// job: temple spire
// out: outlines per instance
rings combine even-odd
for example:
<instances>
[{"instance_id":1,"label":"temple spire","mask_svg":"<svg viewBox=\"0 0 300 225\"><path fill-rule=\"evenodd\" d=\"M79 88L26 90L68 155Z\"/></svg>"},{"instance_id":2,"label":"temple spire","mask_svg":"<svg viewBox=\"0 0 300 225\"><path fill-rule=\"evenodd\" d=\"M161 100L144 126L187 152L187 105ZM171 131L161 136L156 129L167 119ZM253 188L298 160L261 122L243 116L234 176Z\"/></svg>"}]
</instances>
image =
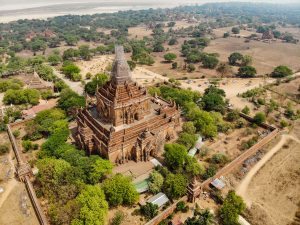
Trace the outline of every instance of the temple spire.
<instances>
[{"instance_id":1,"label":"temple spire","mask_svg":"<svg viewBox=\"0 0 300 225\"><path fill-rule=\"evenodd\" d=\"M114 84L119 85L123 85L123 84L132 82L130 69L127 62L125 57L124 50L123 46L115 46L115 53L116 55L115 60L113 64L112 73L112 78L111 78Z\"/></svg>"}]
</instances>

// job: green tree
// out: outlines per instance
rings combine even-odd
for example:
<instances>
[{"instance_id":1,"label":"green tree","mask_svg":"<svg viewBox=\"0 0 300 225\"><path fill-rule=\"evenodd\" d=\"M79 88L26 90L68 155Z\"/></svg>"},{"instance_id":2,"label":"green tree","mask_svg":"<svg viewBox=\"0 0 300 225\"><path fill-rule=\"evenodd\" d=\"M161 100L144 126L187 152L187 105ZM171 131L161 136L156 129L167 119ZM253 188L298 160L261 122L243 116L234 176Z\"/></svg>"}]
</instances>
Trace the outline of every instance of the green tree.
<instances>
[{"instance_id":1,"label":"green tree","mask_svg":"<svg viewBox=\"0 0 300 225\"><path fill-rule=\"evenodd\" d=\"M183 145L188 149L192 148L196 144L197 138L198 137L194 134L191 134L183 132L182 131L179 135L179 138L177 139L177 143Z\"/></svg>"},{"instance_id":2,"label":"green tree","mask_svg":"<svg viewBox=\"0 0 300 225\"><path fill-rule=\"evenodd\" d=\"M4 96L3 101L6 105L12 104L17 105L29 103L29 104L36 105L39 103L40 95L39 91L35 89L14 90L11 89L9 90L7 90Z\"/></svg>"},{"instance_id":3,"label":"green tree","mask_svg":"<svg viewBox=\"0 0 300 225\"><path fill-rule=\"evenodd\" d=\"M164 191L168 197L169 197L172 199L176 199L186 194L188 181L186 177L184 175L180 174L175 174L169 173L171 174L168 174L165 180L163 187Z\"/></svg>"},{"instance_id":4,"label":"green tree","mask_svg":"<svg viewBox=\"0 0 300 225\"><path fill-rule=\"evenodd\" d=\"M219 62L218 58L214 56L210 55L205 55L207 56L203 57L202 62L204 68L207 68L212 69L216 68Z\"/></svg>"},{"instance_id":5,"label":"green tree","mask_svg":"<svg viewBox=\"0 0 300 225\"><path fill-rule=\"evenodd\" d=\"M197 159L193 157L189 156L187 156L186 161L185 170L190 176L191 177L197 176L199 175L203 175L205 173L205 169L202 164L198 163Z\"/></svg>"},{"instance_id":6,"label":"green tree","mask_svg":"<svg viewBox=\"0 0 300 225\"><path fill-rule=\"evenodd\" d=\"M242 61L242 66L250 66L252 64L253 60L252 56L248 55L244 55Z\"/></svg>"},{"instance_id":7,"label":"green tree","mask_svg":"<svg viewBox=\"0 0 300 225\"><path fill-rule=\"evenodd\" d=\"M128 205L132 205L137 201L139 196L137 192L131 182L131 179L128 177L126 177L121 174L117 174L112 177L104 181L102 186L107 200L109 204L109 205L114 206L123 205L121 204Z\"/></svg>"},{"instance_id":8,"label":"green tree","mask_svg":"<svg viewBox=\"0 0 300 225\"><path fill-rule=\"evenodd\" d=\"M185 146L179 144L173 143L175 144L166 144L164 148L165 152L164 155L166 164L173 170L182 169L184 166L187 155L187 150Z\"/></svg>"},{"instance_id":9,"label":"green tree","mask_svg":"<svg viewBox=\"0 0 300 225\"><path fill-rule=\"evenodd\" d=\"M57 77L54 74L52 67L47 65L42 64L37 66L36 65L35 69L40 78L42 78L44 80L48 81L52 81Z\"/></svg>"},{"instance_id":10,"label":"green tree","mask_svg":"<svg viewBox=\"0 0 300 225\"><path fill-rule=\"evenodd\" d=\"M171 62L177 58L176 54L172 53L168 53L164 55L164 59L168 62Z\"/></svg>"},{"instance_id":11,"label":"green tree","mask_svg":"<svg viewBox=\"0 0 300 225\"><path fill-rule=\"evenodd\" d=\"M277 78L281 78L289 76L293 74L293 72L289 67L285 66L281 66L283 65L276 67L272 73L271 72L271 76Z\"/></svg>"},{"instance_id":12,"label":"green tree","mask_svg":"<svg viewBox=\"0 0 300 225\"><path fill-rule=\"evenodd\" d=\"M70 223L73 225L94 224L92 225L102 225L106 224L106 219L108 211L108 203L106 202L104 193L99 186L86 185L84 188L76 198L76 203L80 206L80 210L78 218L76 218Z\"/></svg>"},{"instance_id":13,"label":"green tree","mask_svg":"<svg viewBox=\"0 0 300 225\"><path fill-rule=\"evenodd\" d=\"M62 59L60 55L58 54L52 54L48 56L48 62L53 66L55 66L59 64L60 62L61 64Z\"/></svg>"},{"instance_id":14,"label":"green tree","mask_svg":"<svg viewBox=\"0 0 300 225\"><path fill-rule=\"evenodd\" d=\"M241 53L235 52L231 54L228 59L230 65L234 65L232 66L238 65L238 63L241 63L243 59L243 55Z\"/></svg>"},{"instance_id":15,"label":"green tree","mask_svg":"<svg viewBox=\"0 0 300 225\"><path fill-rule=\"evenodd\" d=\"M92 81L88 82L85 86L85 90L88 94L93 95L95 95L96 90L97 86L100 87L104 85L108 80L109 78L107 74L103 73L104 74L98 74L93 77Z\"/></svg>"},{"instance_id":16,"label":"green tree","mask_svg":"<svg viewBox=\"0 0 300 225\"><path fill-rule=\"evenodd\" d=\"M79 47L79 55L85 60L90 60L92 56L91 53L89 46L90 45L82 45L80 46Z\"/></svg>"},{"instance_id":17,"label":"green tree","mask_svg":"<svg viewBox=\"0 0 300 225\"><path fill-rule=\"evenodd\" d=\"M84 97L79 95L70 89L68 88L66 88L61 91L60 98L58 102L58 107L70 113L71 112L75 109L86 106L85 105L85 101Z\"/></svg>"},{"instance_id":18,"label":"green tree","mask_svg":"<svg viewBox=\"0 0 300 225\"><path fill-rule=\"evenodd\" d=\"M76 36L69 34L71 35L66 35L64 38L67 44L67 45L71 46L75 46L78 41L78 38Z\"/></svg>"},{"instance_id":19,"label":"green tree","mask_svg":"<svg viewBox=\"0 0 300 225\"><path fill-rule=\"evenodd\" d=\"M63 66L61 69L61 70L66 76L68 78L74 81L77 81L81 79L81 76L80 79L77 78L79 78L78 74L80 73L80 68L74 64L72 63L68 63L68 64Z\"/></svg>"},{"instance_id":20,"label":"green tree","mask_svg":"<svg viewBox=\"0 0 300 225\"><path fill-rule=\"evenodd\" d=\"M190 218L190 216L184 223L184 225L209 225L213 224L213 219L214 217L212 213L207 209L203 210L205 211L195 211L194 216Z\"/></svg>"},{"instance_id":21,"label":"green tree","mask_svg":"<svg viewBox=\"0 0 300 225\"><path fill-rule=\"evenodd\" d=\"M113 166L111 162L108 160L102 159L100 158L95 161L95 162L92 166L91 170L89 174L89 178L91 183L95 184L99 182L104 176L112 173Z\"/></svg>"},{"instance_id":22,"label":"green tree","mask_svg":"<svg viewBox=\"0 0 300 225\"><path fill-rule=\"evenodd\" d=\"M238 217L246 208L246 206L242 198L239 196L233 191L229 191L229 192L221 208L220 209L220 215L222 222L222 224L227 225L233 225L238 224Z\"/></svg>"},{"instance_id":23,"label":"green tree","mask_svg":"<svg viewBox=\"0 0 300 225\"><path fill-rule=\"evenodd\" d=\"M255 68L251 66L242 66L244 67L240 67L238 72L238 76L239 76L243 78L250 78L255 77L255 76L257 72Z\"/></svg>"},{"instance_id":24,"label":"green tree","mask_svg":"<svg viewBox=\"0 0 300 225\"><path fill-rule=\"evenodd\" d=\"M249 115L250 111L250 108L247 106L245 106L242 110L241 112L247 115Z\"/></svg>"},{"instance_id":25,"label":"green tree","mask_svg":"<svg viewBox=\"0 0 300 225\"><path fill-rule=\"evenodd\" d=\"M154 171L150 174L149 179L149 184L148 182L150 192L154 194L156 194L160 192L162 188L164 182L164 178L159 172L155 171Z\"/></svg>"},{"instance_id":26,"label":"green tree","mask_svg":"<svg viewBox=\"0 0 300 225\"><path fill-rule=\"evenodd\" d=\"M216 174L217 170L216 166L214 165L210 165L206 170L204 174L203 175L203 179L205 179L205 180L209 178L214 176Z\"/></svg>"},{"instance_id":27,"label":"green tree","mask_svg":"<svg viewBox=\"0 0 300 225\"><path fill-rule=\"evenodd\" d=\"M195 134L196 132L196 128L193 123L194 122L188 121L190 122L185 122L182 127L182 131L189 134Z\"/></svg>"}]
</instances>

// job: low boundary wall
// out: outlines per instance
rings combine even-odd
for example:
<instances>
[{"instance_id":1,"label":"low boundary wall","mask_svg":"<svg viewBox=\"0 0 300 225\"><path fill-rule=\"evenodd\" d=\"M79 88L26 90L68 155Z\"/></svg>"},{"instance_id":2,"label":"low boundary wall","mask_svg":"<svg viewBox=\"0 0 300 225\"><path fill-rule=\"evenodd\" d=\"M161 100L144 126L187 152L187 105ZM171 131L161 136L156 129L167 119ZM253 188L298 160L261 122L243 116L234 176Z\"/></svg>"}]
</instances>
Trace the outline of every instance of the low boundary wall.
<instances>
[{"instance_id":1,"label":"low boundary wall","mask_svg":"<svg viewBox=\"0 0 300 225\"><path fill-rule=\"evenodd\" d=\"M17 144L14 136L11 129L11 127L8 123L7 128L7 130L12 146L14 152L16 157L17 162L17 166L16 168L19 179L25 183L26 189L30 198L33 207L40 224L43 225L48 225L48 222L46 217L42 209L36 196L35 191L32 184L30 180L30 176L32 173L32 171L30 167L27 163L28 162L23 162L22 157L21 159L20 151Z\"/></svg>"}]
</instances>

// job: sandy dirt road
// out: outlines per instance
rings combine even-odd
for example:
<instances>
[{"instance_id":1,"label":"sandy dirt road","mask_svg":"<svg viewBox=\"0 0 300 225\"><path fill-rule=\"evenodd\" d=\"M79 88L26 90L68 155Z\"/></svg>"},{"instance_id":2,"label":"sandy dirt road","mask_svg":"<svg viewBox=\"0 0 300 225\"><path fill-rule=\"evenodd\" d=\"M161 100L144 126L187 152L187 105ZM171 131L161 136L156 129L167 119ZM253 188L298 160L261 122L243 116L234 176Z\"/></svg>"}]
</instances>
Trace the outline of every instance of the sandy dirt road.
<instances>
[{"instance_id":1,"label":"sandy dirt road","mask_svg":"<svg viewBox=\"0 0 300 225\"><path fill-rule=\"evenodd\" d=\"M293 136L283 134L285 135L282 135L280 140L264 157L250 170L246 176L239 185L236 190L236 191L239 195L243 197L248 207L250 207L252 202L251 201L248 197L247 195L247 191L250 183L252 179L257 173L273 156L275 154L281 149L288 140L292 140L297 142L300 143L300 140L299 140Z\"/></svg>"}]
</instances>

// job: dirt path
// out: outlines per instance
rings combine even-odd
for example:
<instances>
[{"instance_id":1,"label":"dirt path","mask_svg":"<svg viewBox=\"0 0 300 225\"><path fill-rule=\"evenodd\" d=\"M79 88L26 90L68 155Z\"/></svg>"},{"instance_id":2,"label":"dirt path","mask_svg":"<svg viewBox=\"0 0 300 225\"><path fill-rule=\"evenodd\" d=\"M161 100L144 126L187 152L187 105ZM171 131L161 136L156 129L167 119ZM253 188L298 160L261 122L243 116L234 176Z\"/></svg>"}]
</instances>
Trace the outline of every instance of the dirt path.
<instances>
[{"instance_id":1,"label":"dirt path","mask_svg":"<svg viewBox=\"0 0 300 225\"><path fill-rule=\"evenodd\" d=\"M247 190L250 183L252 179L260 169L264 166L266 162L270 160L274 154L278 152L289 139L291 139L299 143L300 143L300 140L299 140L293 136L289 135L282 135L280 141L263 157L248 173L237 188L236 191L239 195L243 197L248 207L249 206L250 207L251 206L251 202L247 195Z\"/></svg>"},{"instance_id":2,"label":"dirt path","mask_svg":"<svg viewBox=\"0 0 300 225\"><path fill-rule=\"evenodd\" d=\"M63 74L54 67L52 67L55 75L59 78L63 80L72 90L80 95L82 95L84 91L83 86L82 88L81 82L74 82L66 78L65 77Z\"/></svg>"}]
</instances>

